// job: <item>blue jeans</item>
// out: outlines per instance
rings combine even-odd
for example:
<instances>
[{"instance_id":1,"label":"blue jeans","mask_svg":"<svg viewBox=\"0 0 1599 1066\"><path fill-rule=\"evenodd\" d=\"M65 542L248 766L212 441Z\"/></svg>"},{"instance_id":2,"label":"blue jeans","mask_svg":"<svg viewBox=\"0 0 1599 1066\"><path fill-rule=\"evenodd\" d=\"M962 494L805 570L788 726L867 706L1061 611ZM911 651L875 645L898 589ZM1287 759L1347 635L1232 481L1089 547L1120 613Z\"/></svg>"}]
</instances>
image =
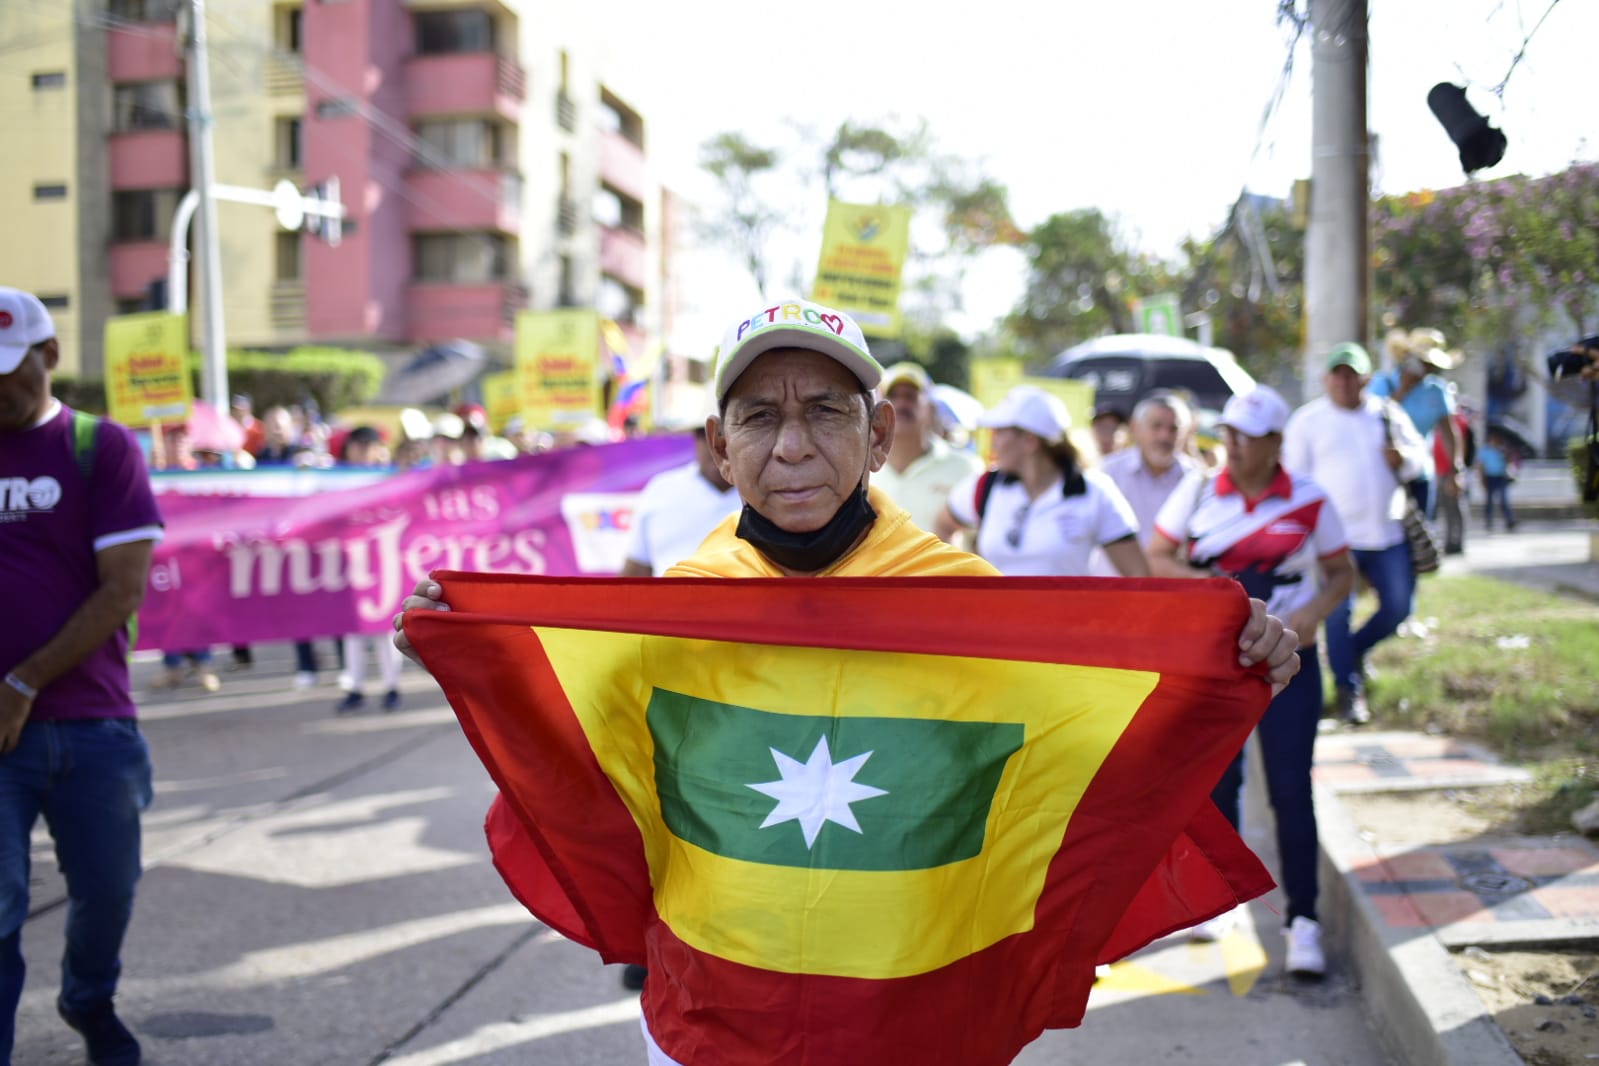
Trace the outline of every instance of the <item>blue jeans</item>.
<instances>
[{"instance_id":1,"label":"blue jeans","mask_svg":"<svg viewBox=\"0 0 1599 1066\"><path fill-rule=\"evenodd\" d=\"M1516 522L1509 500L1510 478L1505 475L1496 476L1487 475L1483 478L1486 492L1485 527L1492 530L1494 509L1496 500L1500 505L1507 529L1513 528Z\"/></svg>"},{"instance_id":2,"label":"blue jeans","mask_svg":"<svg viewBox=\"0 0 1599 1066\"><path fill-rule=\"evenodd\" d=\"M25 966L21 950L21 930L29 911L30 832L41 813L50 829L68 895L60 1000L68 1010L81 1010L111 1001L120 973L120 950L133 908L135 887L140 875L140 815L152 798L152 770L146 742L133 719L91 719L70 721L36 721L24 726L17 749L0 757L0 1063L10 1063L16 1012L24 984Z\"/></svg>"},{"instance_id":3,"label":"blue jeans","mask_svg":"<svg viewBox=\"0 0 1599 1066\"><path fill-rule=\"evenodd\" d=\"M1357 631L1351 634L1350 624L1354 593L1330 613L1326 621L1326 638L1330 668L1338 688L1358 692L1362 690L1365 655L1377 644L1393 634L1412 611L1415 580L1408 543L1403 541L1381 550L1354 550L1352 554L1358 570L1372 587L1378 601L1377 609Z\"/></svg>"},{"instance_id":4,"label":"blue jeans","mask_svg":"<svg viewBox=\"0 0 1599 1066\"><path fill-rule=\"evenodd\" d=\"M1315 919L1318 890L1318 836L1312 793L1311 773L1314 747L1323 706L1320 664L1315 644L1300 649L1300 671L1271 703L1257 728L1270 805L1273 811L1283 887L1287 900L1287 923L1300 916ZM1244 772L1244 754L1240 752L1212 792L1213 801L1236 829L1240 823L1240 797Z\"/></svg>"}]
</instances>

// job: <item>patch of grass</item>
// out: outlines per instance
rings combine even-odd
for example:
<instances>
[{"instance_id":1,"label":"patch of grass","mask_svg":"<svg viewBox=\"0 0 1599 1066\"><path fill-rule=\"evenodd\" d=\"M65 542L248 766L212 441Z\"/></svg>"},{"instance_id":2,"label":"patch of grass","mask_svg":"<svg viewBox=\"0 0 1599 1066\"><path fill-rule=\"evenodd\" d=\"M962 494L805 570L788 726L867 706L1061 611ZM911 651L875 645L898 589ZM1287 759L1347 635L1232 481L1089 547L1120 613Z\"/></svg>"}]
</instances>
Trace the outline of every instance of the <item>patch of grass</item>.
<instances>
[{"instance_id":1,"label":"patch of grass","mask_svg":"<svg viewBox=\"0 0 1599 1066\"><path fill-rule=\"evenodd\" d=\"M1416 609L1405 634L1381 643L1370 658L1375 677L1367 688L1375 725L1429 731L1481 742L1511 761L1540 766L1540 788L1579 807L1599 776L1599 607L1579 599L1550 595L1478 575L1430 576L1419 584Z\"/></svg>"}]
</instances>

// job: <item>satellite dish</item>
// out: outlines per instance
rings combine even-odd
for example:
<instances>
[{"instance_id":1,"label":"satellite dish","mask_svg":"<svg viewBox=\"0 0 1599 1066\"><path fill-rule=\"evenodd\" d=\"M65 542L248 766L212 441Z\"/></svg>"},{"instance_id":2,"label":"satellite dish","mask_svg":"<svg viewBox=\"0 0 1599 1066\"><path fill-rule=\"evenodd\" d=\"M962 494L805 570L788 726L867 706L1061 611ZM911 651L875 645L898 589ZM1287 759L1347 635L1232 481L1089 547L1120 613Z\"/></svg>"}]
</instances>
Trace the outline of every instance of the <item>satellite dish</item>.
<instances>
[{"instance_id":1,"label":"satellite dish","mask_svg":"<svg viewBox=\"0 0 1599 1066\"><path fill-rule=\"evenodd\" d=\"M273 188L273 204L277 220L283 229L291 231L298 231L304 222L305 216L301 193L292 181L285 179L279 181Z\"/></svg>"}]
</instances>

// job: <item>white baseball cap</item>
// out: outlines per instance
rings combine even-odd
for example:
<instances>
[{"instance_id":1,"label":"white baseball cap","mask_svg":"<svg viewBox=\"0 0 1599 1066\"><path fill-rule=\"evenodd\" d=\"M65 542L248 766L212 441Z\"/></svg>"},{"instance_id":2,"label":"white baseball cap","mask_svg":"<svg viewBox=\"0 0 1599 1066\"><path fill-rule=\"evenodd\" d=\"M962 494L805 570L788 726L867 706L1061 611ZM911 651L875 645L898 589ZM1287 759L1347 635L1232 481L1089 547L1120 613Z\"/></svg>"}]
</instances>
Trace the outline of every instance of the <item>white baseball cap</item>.
<instances>
[{"instance_id":1,"label":"white baseball cap","mask_svg":"<svg viewBox=\"0 0 1599 1066\"><path fill-rule=\"evenodd\" d=\"M1290 412L1289 406L1282 396L1269 386L1258 385L1247 392L1234 395L1227 402L1218 423L1254 438L1282 432Z\"/></svg>"},{"instance_id":2,"label":"white baseball cap","mask_svg":"<svg viewBox=\"0 0 1599 1066\"><path fill-rule=\"evenodd\" d=\"M835 360L851 372L868 391L874 389L882 378L883 369L871 354L860 327L848 314L804 300L791 300L766 307L730 326L719 349L716 364L714 396L718 404L723 403L731 386L758 356L776 348L795 348L818 352Z\"/></svg>"},{"instance_id":3,"label":"white baseball cap","mask_svg":"<svg viewBox=\"0 0 1599 1066\"><path fill-rule=\"evenodd\" d=\"M9 374L15 371L31 347L57 336L50 314L39 299L30 293L10 287L0 287L0 374Z\"/></svg>"},{"instance_id":4,"label":"white baseball cap","mask_svg":"<svg viewBox=\"0 0 1599 1066\"><path fill-rule=\"evenodd\" d=\"M1063 441L1072 424L1070 413L1063 402L1053 394L1035 386L1023 385L1012 389L998 405L983 414L978 425L989 428L1014 428L1024 430L1041 438L1053 445Z\"/></svg>"}]
</instances>

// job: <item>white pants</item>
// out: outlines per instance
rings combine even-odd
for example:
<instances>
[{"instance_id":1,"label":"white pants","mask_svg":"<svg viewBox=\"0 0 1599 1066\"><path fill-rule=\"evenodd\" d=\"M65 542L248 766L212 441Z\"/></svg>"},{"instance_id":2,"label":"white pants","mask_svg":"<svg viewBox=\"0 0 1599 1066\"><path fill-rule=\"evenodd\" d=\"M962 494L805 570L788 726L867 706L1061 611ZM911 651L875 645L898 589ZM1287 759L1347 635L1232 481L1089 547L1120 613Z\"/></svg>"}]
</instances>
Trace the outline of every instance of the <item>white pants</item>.
<instances>
[{"instance_id":1,"label":"white pants","mask_svg":"<svg viewBox=\"0 0 1599 1066\"><path fill-rule=\"evenodd\" d=\"M341 679L346 691L361 692L365 679L367 645L374 645L385 691L392 691L397 689L404 656L388 636L347 635L342 638L345 663L344 675Z\"/></svg>"},{"instance_id":2,"label":"white pants","mask_svg":"<svg viewBox=\"0 0 1599 1066\"><path fill-rule=\"evenodd\" d=\"M648 1066L681 1066L669 1056L657 1045L649 1031L647 1023L641 1015L641 1026L647 1050L647 1060Z\"/></svg>"}]
</instances>

